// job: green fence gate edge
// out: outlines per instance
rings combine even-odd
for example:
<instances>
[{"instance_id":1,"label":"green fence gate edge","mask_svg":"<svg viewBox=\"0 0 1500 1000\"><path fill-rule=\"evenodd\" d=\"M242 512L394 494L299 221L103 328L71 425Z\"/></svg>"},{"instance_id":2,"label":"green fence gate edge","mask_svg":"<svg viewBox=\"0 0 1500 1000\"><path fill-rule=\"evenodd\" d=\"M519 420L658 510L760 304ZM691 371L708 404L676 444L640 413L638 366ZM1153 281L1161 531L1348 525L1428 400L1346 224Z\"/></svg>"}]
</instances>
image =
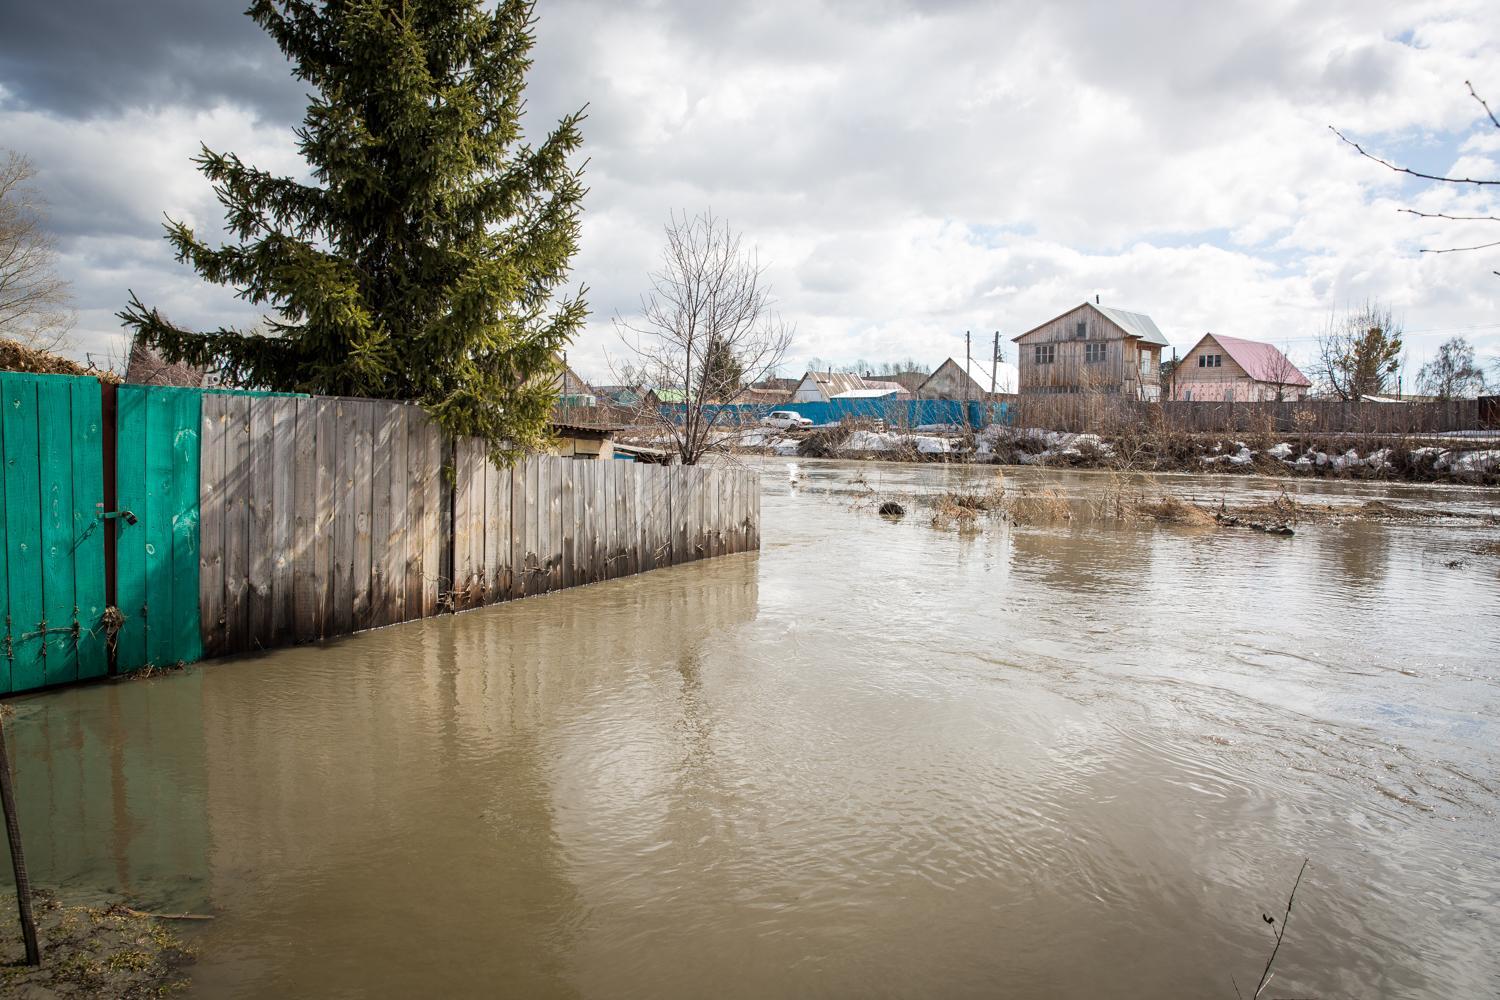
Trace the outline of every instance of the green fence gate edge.
<instances>
[{"instance_id":1,"label":"green fence gate edge","mask_svg":"<svg viewBox=\"0 0 1500 1000\"><path fill-rule=\"evenodd\" d=\"M0 694L17 692L105 675L108 665L105 607L101 400L98 380L70 376L0 372L0 562L0 594L5 608L4 659L0 663Z\"/></svg>"}]
</instances>

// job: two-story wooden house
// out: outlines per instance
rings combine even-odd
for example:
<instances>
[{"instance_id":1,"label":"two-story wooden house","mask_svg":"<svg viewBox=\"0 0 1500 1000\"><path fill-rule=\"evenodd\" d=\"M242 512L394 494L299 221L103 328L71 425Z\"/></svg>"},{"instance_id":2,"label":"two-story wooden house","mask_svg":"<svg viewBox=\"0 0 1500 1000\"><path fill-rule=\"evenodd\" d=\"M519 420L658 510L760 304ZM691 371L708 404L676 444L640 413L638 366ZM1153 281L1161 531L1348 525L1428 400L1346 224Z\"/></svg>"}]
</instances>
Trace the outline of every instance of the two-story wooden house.
<instances>
[{"instance_id":1,"label":"two-story wooden house","mask_svg":"<svg viewBox=\"0 0 1500 1000\"><path fill-rule=\"evenodd\" d=\"M1018 346L1019 392L1025 394L1099 393L1155 402L1161 398L1159 367L1162 349L1170 345L1148 315L1092 303L1085 303L1012 339Z\"/></svg>"}]
</instances>

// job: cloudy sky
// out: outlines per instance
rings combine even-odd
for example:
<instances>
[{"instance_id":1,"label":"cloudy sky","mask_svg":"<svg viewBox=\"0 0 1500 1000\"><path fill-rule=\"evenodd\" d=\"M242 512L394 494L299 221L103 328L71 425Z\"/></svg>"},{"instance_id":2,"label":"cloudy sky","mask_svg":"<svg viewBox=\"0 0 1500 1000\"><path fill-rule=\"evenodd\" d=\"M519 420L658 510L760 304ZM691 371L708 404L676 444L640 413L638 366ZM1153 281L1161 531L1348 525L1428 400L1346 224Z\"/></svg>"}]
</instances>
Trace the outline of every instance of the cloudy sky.
<instances>
[{"instance_id":1,"label":"cloudy sky","mask_svg":"<svg viewBox=\"0 0 1500 1000\"><path fill-rule=\"evenodd\" d=\"M1500 352L1500 252L1421 254L1417 251L1500 240L1500 223L1460 223L1398 214L1398 206L1465 215L1500 215L1500 195L1404 181L1337 142L1329 123L1425 172L1500 178L1500 137L1464 87L1467 79L1500 111L1500 23L1491 0L1282 0L1205 4L1199 0L967 2L963 0L767 0L730 6L690 0L541 0L528 118L535 132L585 102L589 194L576 278L590 286L591 323L569 355L586 377L602 378L618 343L609 318L634 309L671 211L714 209L758 247L783 312L799 331L787 373L815 357L833 363L915 357L933 365L963 350L963 333L1015 335L1096 294L1107 304L1148 312L1181 351L1207 330L1274 341L1304 361L1330 311L1372 297L1390 303L1407 324L1409 378L1443 338L1462 333L1491 356ZM118 311L131 288L180 322L205 326L256 321L227 289L206 285L173 259L160 233L163 212L212 232L220 217L217 201L188 160L202 142L274 171L300 172L290 129L301 117L304 96L277 49L241 12L243 0L53 0L7 4L0 33L0 141L36 163L80 314L74 354L119 355Z\"/></svg>"}]
</instances>

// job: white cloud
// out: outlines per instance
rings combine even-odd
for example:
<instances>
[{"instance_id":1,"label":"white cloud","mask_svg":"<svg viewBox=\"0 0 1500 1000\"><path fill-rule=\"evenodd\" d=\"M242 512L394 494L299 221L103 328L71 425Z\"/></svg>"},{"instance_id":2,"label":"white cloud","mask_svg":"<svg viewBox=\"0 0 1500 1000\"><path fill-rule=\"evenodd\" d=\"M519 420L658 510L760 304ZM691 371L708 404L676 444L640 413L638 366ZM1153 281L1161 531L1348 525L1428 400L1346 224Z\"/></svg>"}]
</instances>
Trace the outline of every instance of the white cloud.
<instances>
[{"instance_id":1,"label":"white cloud","mask_svg":"<svg viewBox=\"0 0 1500 1000\"><path fill-rule=\"evenodd\" d=\"M635 308L670 211L713 209L758 245L785 317L799 327L794 360L919 357L934 365L963 348L963 331L1018 333L1091 296L1151 313L1180 348L1210 329L1291 344L1294 356L1333 308L1372 296L1391 302L1420 333L1409 340L1419 361L1446 331L1464 330L1488 353L1500 353L1500 255L1418 255L1417 249L1484 242L1485 226L1400 215L1401 205L1454 214L1500 214L1492 193L1412 184L1353 153L1326 129L1330 122L1426 168L1500 172L1500 144L1462 84L1467 78L1500 103L1500 24L1485 4L1463 0L1204 3L794 3L784 0L728 9L675 0L633 4L574 1L542 7L530 100L533 129L588 101L589 196L575 278L589 285L593 317L570 356L586 373L605 375L604 352L616 349L608 317ZM86 122L0 106L0 131L46 169L84 313L84 340L108 336L127 283L186 323L254 321L226 292L198 286L157 239L163 209L207 222L218 216L206 184L187 161L200 139L273 169L297 171L289 130L248 109L159 107Z\"/></svg>"}]
</instances>

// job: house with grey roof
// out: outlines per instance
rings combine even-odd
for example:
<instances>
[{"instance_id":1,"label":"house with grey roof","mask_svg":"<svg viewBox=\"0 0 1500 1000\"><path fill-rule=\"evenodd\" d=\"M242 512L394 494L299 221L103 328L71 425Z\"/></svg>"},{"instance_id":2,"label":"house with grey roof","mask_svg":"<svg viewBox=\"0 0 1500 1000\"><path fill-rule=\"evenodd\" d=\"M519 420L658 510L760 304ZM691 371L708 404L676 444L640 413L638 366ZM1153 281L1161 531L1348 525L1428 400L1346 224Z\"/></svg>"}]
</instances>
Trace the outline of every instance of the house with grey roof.
<instances>
[{"instance_id":1,"label":"house with grey roof","mask_svg":"<svg viewBox=\"0 0 1500 1000\"><path fill-rule=\"evenodd\" d=\"M1161 331L1147 314L1087 302L1011 339L1018 345L1019 392L1023 394L1059 394L1096 393L1149 401L1161 399L1159 368L1162 349L1170 346Z\"/></svg>"}]
</instances>

